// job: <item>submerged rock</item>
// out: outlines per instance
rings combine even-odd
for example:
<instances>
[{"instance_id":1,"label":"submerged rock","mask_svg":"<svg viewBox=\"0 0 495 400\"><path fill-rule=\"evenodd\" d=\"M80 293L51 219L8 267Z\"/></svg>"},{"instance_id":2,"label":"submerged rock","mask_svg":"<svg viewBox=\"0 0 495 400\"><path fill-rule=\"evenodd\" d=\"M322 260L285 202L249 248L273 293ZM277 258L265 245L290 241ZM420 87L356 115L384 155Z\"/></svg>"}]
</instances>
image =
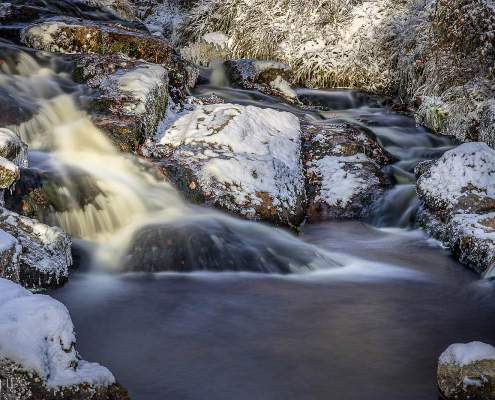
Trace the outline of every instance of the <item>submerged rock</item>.
<instances>
[{"instance_id":1,"label":"submerged rock","mask_svg":"<svg viewBox=\"0 0 495 400\"><path fill-rule=\"evenodd\" d=\"M85 82L94 92L89 105L89 110L92 115L94 123L100 128L107 132L116 145L123 151L127 152L136 150L145 139L153 135L167 108L168 100L168 73L162 66L139 61L128 60L120 56L96 56L82 56L77 59L74 75L78 81Z\"/></svg>"},{"instance_id":2,"label":"submerged rock","mask_svg":"<svg viewBox=\"0 0 495 400\"><path fill-rule=\"evenodd\" d=\"M193 110L180 117L165 133L158 146L160 154L163 158L162 166L174 183L193 200L213 205L249 219L268 221L276 224L297 227L304 219L304 176L300 157L301 149L301 134L299 121L294 115L269 109L229 104L217 104L215 105L195 106Z\"/></svg>"},{"instance_id":3,"label":"submerged rock","mask_svg":"<svg viewBox=\"0 0 495 400\"><path fill-rule=\"evenodd\" d=\"M81 359L75 348L76 337L70 316L64 305L47 296L34 294L12 282L0 278L0 379L2 383L2 398L20 400L61 400L65 399L78 400L128 400L127 392L115 382L115 378L107 368L95 363L90 363Z\"/></svg>"},{"instance_id":4,"label":"submerged rock","mask_svg":"<svg viewBox=\"0 0 495 400\"><path fill-rule=\"evenodd\" d=\"M424 209L420 216L420 222L428 230L430 234L439 239L459 256L460 261L474 269L479 273L488 275L494 273L495 244L495 151L483 143L467 143L447 152L437 161L421 164L415 173L419 176L417 184L417 192L423 204Z\"/></svg>"},{"instance_id":5,"label":"submerged rock","mask_svg":"<svg viewBox=\"0 0 495 400\"><path fill-rule=\"evenodd\" d=\"M479 342L472 342L465 344L454 344L448 347L440 357L437 372L437 377L439 390L446 400L495 400L495 347Z\"/></svg>"},{"instance_id":6,"label":"submerged rock","mask_svg":"<svg viewBox=\"0 0 495 400\"><path fill-rule=\"evenodd\" d=\"M247 89L255 89L270 95L277 95L293 102L297 101L297 94L292 88L289 82L291 78L291 71L289 66L278 62L268 61L261 61L246 59L230 60L225 62L224 65L227 75L232 85Z\"/></svg>"},{"instance_id":7,"label":"submerged rock","mask_svg":"<svg viewBox=\"0 0 495 400\"><path fill-rule=\"evenodd\" d=\"M275 273L284 274L307 271L313 269L335 267L339 265L316 248L294 238L290 234L257 224L251 224L223 216L213 217L209 214L202 217L199 209L198 216L182 219L178 222L165 223L146 226L135 233L127 252L124 263L124 270L149 272L166 271L188 272L205 270L212 271L242 271L262 273Z\"/></svg>"},{"instance_id":8,"label":"submerged rock","mask_svg":"<svg viewBox=\"0 0 495 400\"><path fill-rule=\"evenodd\" d=\"M16 214L5 209L0 209L0 232L2 236L2 257L11 257L12 263L7 270L5 277L20 283L25 287L32 288L48 288L60 286L68 280L69 268L72 264L71 247L71 240L60 228L50 227L35 220ZM12 254L12 244L14 240L16 248L16 254Z\"/></svg>"},{"instance_id":9,"label":"submerged rock","mask_svg":"<svg viewBox=\"0 0 495 400\"><path fill-rule=\"evenodd\" d=\"M310 222L314 222L331 219L356 218L364 217L369 207L374 200L383 193L388 183L387 178L381 170L381 167L391 162L391 158L376 142L367 132L346 123L315 123L303 123L304 141L304 153L306 177L306 190L308 198L308 206L307 217Z\"/></svg>"}]
</instances>

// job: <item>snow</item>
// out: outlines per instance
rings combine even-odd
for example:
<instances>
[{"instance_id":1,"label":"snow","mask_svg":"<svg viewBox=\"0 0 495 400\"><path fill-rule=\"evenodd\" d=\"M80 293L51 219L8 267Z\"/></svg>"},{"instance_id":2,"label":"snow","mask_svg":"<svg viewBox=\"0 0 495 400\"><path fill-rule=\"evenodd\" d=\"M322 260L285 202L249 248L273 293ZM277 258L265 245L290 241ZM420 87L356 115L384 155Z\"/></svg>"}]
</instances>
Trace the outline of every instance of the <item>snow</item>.
<instances>
[{"instance_id":1,"label":"snow","mask_svg":"<svg viewBox=\"0 0 495 400\"><path fill-rule=\"evenodd\" d=\"M5 158L0 156L0 189L6 189L15 183L16 179L18 179L20 174L18 166Z\"/></svg>"},{"instance_id":2,"label":"snow","mask_svg":"<svg viewBox=\"0 0 495 400\"><path fill-rule=\"evenodd\" d=\"M278 91L285 97L289 99L297 99L297 95L296 91L292 88L288 82L280 76L276 76L278 77L270 83L270 87Z\"/></svg>"},{"instance_id":3,"label":"snow","mask_svg":"<svg viewBox=\"0 0 495 400\"><path fill-rule=\"evenodd\" d=\"M254 206L263 203L259 193L268 193L275 206L293 207L303 189L304 181L300 156L300 125L297 117L289 113L255 107L229 104L197 106L194 110L180 117L165 133L160 141L160 145L182 149L181 157L194 168L202 188L220 198L224 191L234 198L236 204L249 206L241 212L251 214L255 212L249 205ZM200 164L199 168L194 166L195 162Z\"/></svg>"},{"instance_id":4,"label":"snow","mask_svg":"<svg viewBox=\"0 0 495 400\"><path fill-rule=\"evenodd\" d=\"M133 113L141 114L146 111L146 105L154 91L162 86L164 86L167 80L167 71L161 66L153 64L144 64L130 71L121 71L115 75L112 75L109 79L113 80L115 79L120 90L129 94L132 98L137 100L137 103L127 104L125 107L126 111Z\"/></svg>"},{"instance_id":5,"label":"snow","mask_svg":"<svg viewBox=\"0 0 495 400\"><path fill-rule=\"evenodd\" d=\"M474 237L478 240L487 240L493 242L494 255L495 253L495 212L484 214L457 214L453 216L450 222L451 226L458 232L465 236L469 236ZM491 227L489 226L489 222L493 223Z\"/></svg>"},{"instance_id":6,"label":"snow","mask_svg":"<svg viewBox=\"0 0 495 400\"><path fill-rule=\"evenodd\" d=\"M441 355L439 359L439 364L454 364L461 367L483 360L495 360L495 347L478 341L474 341L466 344L459 343L450 345Z\"/></svg>"},{"instance_id":7,"label":"snow","mask_svg":"<svg viewBox=\"0 0 495 400\"><path fill-rule=\"evenodd\" d=\"M18 246L18 241L13 236L6 232L2 230L0 230L0 253L2 253L10 249L14 246Z\"/></svg>"},{"instance_id":8,"label":"snow","mask_svg":"<svg viewBox=\"0 0 495 400\"><path fill-rule=\"evenodd\" d=\"M34 48L42 49L53 52L69 53L68 49L58 46L55 39L60 33L61 29L69 26L66 23L58 21L58 22L47 20L46 22L38 23L27 27L21 31L21 41L25 44Z\"/></svg>"},{"instance_id":9,"label":"snow","mask_svg":"<svg viewBox=\"0 0 495 400\"><path fill-rule=\"evenodd\" d=\"M228 46L229 37L223 33L221 32L210 32L212 33L208 33L203 36L203 40L207 43L212 44L221 48L224 48Z\"/></svg>"},{"instance_id":10,"label":"snow","mask_svg":"<svg viewBox=\"0 0 495 400\"><path fill-rule=\"evenodd\" d=\"M495 199L495 150L489 148L486 144L478 142L474 142L461 145L452 150L448 151L430 168L429 173L422 175L418 181L418 187L424 195L429 196L445 205L447 209L453 208L461 197L465 194L466 190L475 195L482 197L490 197Z\"/></svg>"},{"instance_id":11,"label":"snow","mask_svg":"<svg viewBox=\"0 0 495 400\"><path fill-rule=\"evenodd\" d=\"M53 388L75 385L86 383L97 386L114 384L115 379L109 370L95 363L80 361L74 346L75 342L74 327L67 309L64 305L48 296L33 294L20 286L4 279L0 279L0 359L7 359L20 365L23 369L37 373L46 383L48 387Z\"/></svg>"},{"instance_id":12,"label":"snow","mask_svg":"<svg viewBox=\"0 0 495 400\"><path fill-rule=\"evenodd\" d=\"M370 186L379 184L378 178L373 176L366 180L361 177L358 172L351 169L347 171L345 169L346 164L348 164L371 161L366 155L359 153L351 157L335 156L326 156L321 159L312 161L308 171L317 174L321 179L321 187L320 192L315 201L322 200L332 206L346 207L355 196L367 190Z\"/></svg>"}]
</instances>

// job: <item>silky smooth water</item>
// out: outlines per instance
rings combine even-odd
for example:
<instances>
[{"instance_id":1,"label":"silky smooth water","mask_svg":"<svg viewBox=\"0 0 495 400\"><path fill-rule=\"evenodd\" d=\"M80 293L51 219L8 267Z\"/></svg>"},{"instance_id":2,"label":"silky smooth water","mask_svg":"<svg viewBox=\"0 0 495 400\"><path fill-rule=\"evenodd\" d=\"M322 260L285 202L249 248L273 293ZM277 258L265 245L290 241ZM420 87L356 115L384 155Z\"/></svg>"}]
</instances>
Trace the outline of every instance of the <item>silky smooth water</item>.
<instances>
[{"instance_id":1,"label":"silky smooth water","mask_svg":"<svg viewBox=\"0 0 495 400\"><path fill-rule=\"evenodd\" d=\"M79 250L79 271L73 273L67 286L49 293L67 305L77 329L78 348L84 358L107 365L135 399L436 399L435 370L438 356L450 343L480 340L495 344L495 293L492 282L480 281L477 275L461 266L436 242L410 226L419 203L414 192L413 168L420 160L438 157L453 145L449 139L432 135L414 123L412 117L391 113L379 99L343 89L334 91L301 90L300 94L308 103L322 106L319 110L296 107L253 91L203 84L195 89L195 95L216 94L228 101L288 111L314 120L344 120L359 124L376 136L377 139L398 160L386 170L397 184L375 204L369 222L334 222L303 227L300 237L257 223L243 221L190 204L167 182L160 181L136 158L118 153L102 133L92 125L79 104L84 103L84 89L72 82L59 58L38 55L12 45L0 70L0 87L34 113L34 117L14 128L30 145L31 167L55 171L66 178L67 185L60 188L60 195L66 196L73 206L70 211L47 216L47 223L60 225L74 235ZM282 276L277 274L195 272L191 273L118 273L133 231L158 223L179 229L186 225L195 229L194 234L213 237L218 232L231 232L237 239L229 246L230 259L257 259L251 255L276 247L275 257L278 264L282 260L297 274ZM82 207L70 182L83 176L99 189L94 202ZM258 271L278 271L275 262L264 260ZM186 247L192 261L199 250L193 246ZM208 257L202 258L201 270L208 269ZM209 256L219 257L224 255L216 249ZM249 246L251 258L241 257ZM56 3L64 9L74 3ZM144 253L148 243L140 243Z\"/></svg>"}]
</instances>

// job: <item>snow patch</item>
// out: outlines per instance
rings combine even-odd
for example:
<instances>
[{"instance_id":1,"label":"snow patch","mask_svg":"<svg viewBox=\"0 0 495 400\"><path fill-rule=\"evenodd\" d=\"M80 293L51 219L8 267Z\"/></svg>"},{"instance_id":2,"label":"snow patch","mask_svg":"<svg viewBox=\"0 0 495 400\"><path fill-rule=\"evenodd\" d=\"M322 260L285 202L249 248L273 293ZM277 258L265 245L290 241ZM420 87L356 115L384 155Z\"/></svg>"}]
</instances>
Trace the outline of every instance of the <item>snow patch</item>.
<instances>
[{"instance_id":1,"label":"snow patch","mask_svg":"<svg viewBox=\"0 0 495 400\"><path fill-rule=\"evenodd\" d=\"M478 341L474 341L466 344L459 343L450 345L441 355L439 358L439 364L454 364L462 367L478 361L487 360L495 360L495 347Z\"/></svg>"}]
</instances>

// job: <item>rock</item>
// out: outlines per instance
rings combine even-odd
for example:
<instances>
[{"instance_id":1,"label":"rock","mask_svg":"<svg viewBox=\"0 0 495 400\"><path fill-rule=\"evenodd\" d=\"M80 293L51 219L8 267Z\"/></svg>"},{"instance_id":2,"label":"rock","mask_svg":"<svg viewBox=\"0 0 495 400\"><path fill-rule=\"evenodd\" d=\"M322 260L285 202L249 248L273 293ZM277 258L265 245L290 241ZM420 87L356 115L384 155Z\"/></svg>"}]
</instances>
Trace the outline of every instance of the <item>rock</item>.
<instances>
[{"instance_id":1,"label":"rock","mask_svg":"<svg viewBox=\"0 0 495 400\"><path fill-rule=\"evenodd\" d=\"M4 194L4 198L6 208L27 217L34 218L43 221L50 221L50 217L55 213L70 212L77 208L82 208L94 202L96 197L101 194L101 189L98 187L93 178L79 170L66 168L62 174L55 171L46 171L36 168L26 168L21 170L20 178L13 189L8 191Z\"/></svg>"},{"instance_id":2,"label":"rock","mask_svg":"<svg viewBox=\"0 0 495 400\"><path fill-rule=\"evenodd\" d=\"M439 390L446 400L491 400L495 399L495 348L487 344L479 342L472 342L465 344L454 344L448 347L440 357L437 372L437 378Z\"/></svg>"},{"instance_id":3,"label":"rock","mask_svg":"<svg viewBox=\"0 0 495 400\"><path fill-rule=\"evenodd\" d=\"M89 105L89 110L92 115L95 125L107 132L116 145L124 152L136 151L139 145L143 143L145 139L153 135L167 108L168 100L168 73L162 66L139 61L128 60L120 56L92 56L78 57L74 74L75 78L79 81L85 82L94 92Z\"/></svg>"},{"instance_id":4,"label":"rock","mask_svg":"<svg viewBox=\"0 0 495 400\"><path fill-rule=\"evenodd\" d=\"M61 400L65 399L78 400L128 400L129 398L125 390L116 383L114 377L108 369L96 363L90 363L81 359L75 348L76 341L73 324L65 306L48 296L35 294L8 280L0 279L0 380L2 384L2 398L20 400Z\"/></svg>"},{"instance_id":5,"label":"rock","mask_svg":"<svg viewBox=\"0 0 495 400\"><path fill-rule=\"evenodd\" d=\"M168 94L177 102L182 102L186 96L187 88L194 86L199 73L195 67L180 58L168 41L116 23L91 21L70 17L54 17L30 25L22 30L21 39L24 44L33 48L47 51L72 54L77 53L106 55L119 54L134 60L142 60L147 62L161 65L168 71L170 88Z\"/></svg>"},{"instance_id":6,"label":"rock","mask_svg":"<svg viewBox=\"0 0 495 400\"><path fill-rule=\"evenodd\" d=\"M0 189L6 189L12 186L19 178L19 169L17 165L10 161L0 156Z\"/></svg>"},{"instance_id":7,"label":"rock","mask_svg":"<svg viewBox=\"0 0 495 400\"><path fill-rule=\"evenodd\" d=\"M165 133L158 146L163 159L162 166L173 182L192 199L213 205L249 219L268 221L277 224L296 227L303 221L304 189L304 177L300 158L301 144L299 120L294 115L269 109L229 104L217 104L215 105L195 106L192 110L179 118Z\"/></svg>"},{"instance_id":8,"label":"rock","mask_svg":"<svg viewBox=\"0 0 495 400\"><path fill-rule=\"evenodd\" d=\"M389 182L380 168L391 162L391 158L373 139L367 132L346 123L303 123L304 141L304 154L306 178L306 190L308 198L308 205L307 218L311 222L333 219L359 218L365 216L369 207L376 198L381 195Z\"/></svg>"},{"instance_id":9,"label":"rock","mask_svg":"<svg viewBox=\"0 0 495 400\"><path fill-rule=\"evenodd\" d=\"M83 2L91 6L97 7L106 11L110 11L120 18L130 21L137 21L136 11L134 5L130 1L126 0L83 0Z\"/></svg>"},{"instance_id":10,"label":"rock","mask_svg":"<svg viewBox=\"0 0 495 400\"><path fill-rule=\"evenodd\" d=\"M0 128L0 157L2 157L13 162L16 166L21 167L27 167L27 146L15 133L8 129L4 128Z\"/></svg>"},{"instance_id":11,"label":"rock","mask_svg":"<svg viewBox=\"0 0 495 400\"><path fill-rule=\"evenodd\" d=\"M421 164L415 171L418 177L417 186L417 192L423 205L423 209L419 216L419 221L431 235L439 239L457 255L460 261L485 276L494 274L495 243L495 151L483 143L467 143L447 152L437 161Z\"/></svg>"},{"instance_id":12,"label":"rock","mask_svg":"<svg viewBox=\"0 0 495 400\"><path fill-rule=\"evenodd\" d=\"M34 105L26 99L26 101L20 97L15 96L9 91L8 88L0 88L0 126L18 125L32 118L36 110ZM15 60L6 60L2 57L0 58L0 62L15 62ZM0 51L4 52L4 48L0 47Z\"/></svg>"},{"instance_id":13,"label":"rock","mask_svg":"<svg viewBox=\"0 0 495 400\"><path fill-rule=\"evenodd\" d=\"M210 215L202 219L200 210L194 210L197 217L183 218L178 222L164 223L146 226L135 233L123 262L124 271L143 271L147 272L170 271L187 272L207 270L212 271L245 271L259 273L273 273L284 274L302 272L319 268L337 267L336 263L317 249L301 241L282 231L276 231L261 224L251 224L220 215L214 216Z\"/></svg>"},{"instance_id":14,"label":"rock","mask_svg":"<svg viewBox=\"0 0 495 400\"><path fill-rule=\"evenodd\" d=\"M417 184L417 190L420 197L428 209L443 214L451 214L462 211L472 213L486 212L495 209L495 151L483 143L467 143L448 151L419 177Z\"/></svg>"},{"instance_id":15,"label":"rock","mask_svg":"<svg viewBox=\"0 0 495 400\"><path fill-rule=\"evenodd\" d=\"M419 212L418 219L419 223L423 226L430 235L438 239L456 255L462 263L471 268L486 278L490 278L495 276L495 212L484 214L455 214L445 221L438 218L435 214L424 209Z\"/></svg>"},{"instance_id":16,"label":"rock","mask_svg":"<svg viewBox=\"0 0 495 400\"><path fill-rule=\"evenodd\" d=\"M281 63L270 61L259 61L247 59L241 59L239 60L230 60L225 62L224 65L227 75L232 85L247 89L255 89L267 94L279 96L293 102L297 101L297 94L291 87L289 82L291 73L289 66Z\"/></svg>"},{"instance_id":17,"label":"rock","mask_svg":"<svg viewBox=\"0 0 495 400\"><path fill-rule=\"evenodd\" d=\"M30 218L24 217L4 209L0 209L0 231L7 244L12 237L16 242L19 259L13 259L13 264L18 271L16 281L29 288L52 288L60 286L68 280L69 268L72 264L71 247L71 240L60 228L50 227ZM10 253L10 244L3 249ZM7 277L12 278L12 274L10 271Z\"/></svg>"}]
</instances>

